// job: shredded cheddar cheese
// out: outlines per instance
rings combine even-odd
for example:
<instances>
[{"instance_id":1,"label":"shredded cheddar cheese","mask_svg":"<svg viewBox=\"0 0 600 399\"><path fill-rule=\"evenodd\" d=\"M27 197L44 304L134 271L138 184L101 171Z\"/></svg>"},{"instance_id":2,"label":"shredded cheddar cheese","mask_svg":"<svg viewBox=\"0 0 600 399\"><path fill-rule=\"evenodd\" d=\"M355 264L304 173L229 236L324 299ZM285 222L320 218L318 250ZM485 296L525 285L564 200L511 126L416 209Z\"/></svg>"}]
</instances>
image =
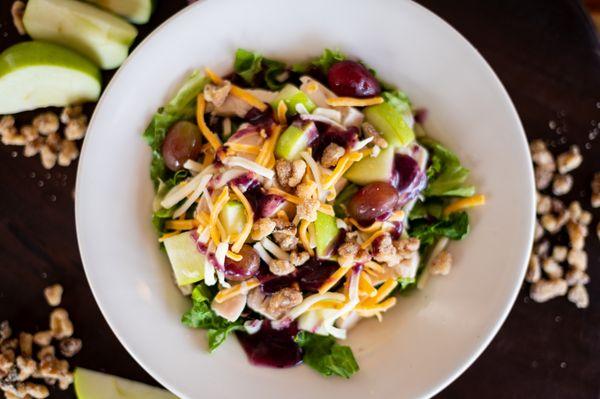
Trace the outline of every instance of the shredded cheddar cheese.
<instances>
[{"instance_id":1,"label":"shredded cheddar cheese","mask_svg":"<svg viewBox=\"0 0 600 399\"><path fill-rule=\"evenodd\" d=\"M287 111L287 107L284 101L282 100L278 103L277 110L277 117L278 123L282 124L283 125L287 124L286 115Z\"/></svg>"},{"instance_id":2,"label":"shredded cheddar cheese","mask_svg":"<svg viewBox=\"0 0 600 399\"><path fill-rule=\"evenodd\" d=\"M378 290L374 287L373 286L370 280L370 279L366 273L361 273L359 281L359 293L366 296L370 298L375 296L378 292Z\"/></svg>"},{"instance_id":3,"label":"shredded cheddar cheese","mask_svg":"<svg viewBox=\"0 0 600 399\"><path fill-rule=\"evenodd\" d=\"M181 231L177 230L175 231L163 234L158 240L159 242L163 242L167 239L171 237L175 236L181 233Z\"/></svg>"},{"instance_id":4,"label":"shredded cheddar cheese","mask_svg":"<svg viewBox=\"0 0 600 399\"><path fill-rule=\"evenodd\" d=\"M373 242L374 240L383 235L387 233L387 231L382 229L381 229L372 234L370 237L361 244L361 248L364 249L368 248Z\"/></svg>"},{"instance_id":5,"label":"shredded cheddar cheese","mask_svg":"<svg viewBox=\"0 0 600 399\"><path fill-rule=\"evenodd\" d=\"M185 220L169 220L165 222L165 228L173 230L190 230L198 226L198 222L196 220L192 219L189 219Z\"/></svg>"},{"instance_id":6,"label":"shredded cheddar cheese","mask_svg":"<svg viewBox=\"0 0 600 399\"><path fill-rule=\"evenodd\" d=\"M214 150L217 150L222 144L220 140L208 127L204 119L206 104L203 94L199 94L197 98L197 109L196 116L198 125L200 130L207 140L210 143Z\"/></svg>"},{"instance_id":7,"label":"shredded cheddar cheese","mask_svg":"<svg viewBox=\"0 0 600 399\"><path fill-rule=\"evenodd\" d=\"M230 251L227 251L226 257L231 259L234 261L238 262L242 260L243 258L243 256L239 254L234 253Z\"/></svg>"},{"instance_id":8,"label":"shredded cheddar cheese","mask_svg":"<svg viewBox=\"0 0 600 399\"><path fill-rule=\"evenodd\" d=\"M261 101L253 95L247 91L237 86L233 85L232 86L229 92L233 95L244 101L250 105L258 109L263 112L267 109L267 105Z\"/></svg>"},{"instance_id":9,"label":"shredded cheddar cheese","mask_svg":"<svg viewBox=\"0 0 600 399\"><path fill-rule=\"evenodd\" d=\"M334 186L335 184L343 175L350 167L354 162L358 161L363 158L363 151L359 152L352 152L345 155L339 160L336 166L331 174L326 177L323 182L323 189L328 190Z\"/></svg>"},{"instance_id":10,"label":"shredded cheddar cheese","mask_svg":"<svg viewBox=\"0 0 600 399\"><path fill-rule=\"evenodd\" d=\"M213 71L210 68L206 67L205 68L205 72L206 74L213 83L219 85L223 83L223 80Z\"/></svg>"},{"instance_id":11,"label":"shredded cheddar cheese","mask_svg":"<svg viewBox=\"0 0 600 399\"><path fill-rule=\"evenodd\" d=\"M382 222L377 221L370 225L371 226L364 227L354 219L352 218L348 218L344 220L351 224L355 227L360 231L362 232L369 233L375 232L381 229L382 225Z\"/></svg>"},{"instance_id":12,"label":"shredded cheddar cheese","mask_svg":"<svg viewBox=\"0 0 600 399\"><path fill-rule=\"evenodd\" d=\"M210 215L210 220L211 238L215 246L219 244L225 240L224 231L220 231L221 229L219 227L220 222L218 218L219 214L226 203L229 199L229 190L227 185L221 192L216 200L213 205Z\"/></svg>"},{"instance_id":13,"label":"shredded cheddar cheese","mask_svg":"<svg viewBox=\"0 0 600 399\"><path fill-rule=\"evenodd\" d=\"M300 239L305 249L309 254L310 256L314 256L314 252L310 245L310 244L309 240L307 236L307 231L309 224L310 223L306 220L302 220L300 223L299 229L299 233Z\"/></svg>"},{"instance_id":14,"label":"shredded cheddar cheese","mask_svg":"<svg viewBox=\"0 0 600 399\"><path fill-rule=\"evenodd\" d=\"M384 102L383 98L379 96L376 97L368 98L339 97L329 98L326 99L326 103L331 106L338 107L363 107L380 104Z\"/></svg>"},{"instance_id":15,"label":"shredded cheddar cheese","mask_svg":"<svg viewBox=\"0 0 600 399\"><path fill-rule=\"evenodd\" d=\"M251 232L254 218L254 214L251 206L249 202L244 195L236 185L232 185L232 189L235 194L244 207L246 211L246 220L243 228L241 232L231 248L233 252L238 253L241 249Z\"/></svg>"},{"instance_id":16,"label":"shredded cheddar cheese","mask_svg":"<svg viewBox=\"0 0 600 399\"><path fill-rule=\"evenodd\" d=\"M328 291L342 279L351 268L351 266L345 267L347 266L341 266L338 270L331 275L322 285L319 289L319 293L322 294Z\"/></svg>"},{"instance_id":17,"label":"shredded cheddar cheese","mask_svg":"<svg viewBox=\"0 0 600 399\"><path fill-rule=\"evenodd\" d=\"M214 299L218 303L222 303L229 299L241 294L245 294L252 290L260 285L260 281L256 278L252 278L241 283L226 289L222 290L218 292Z\"/></svg>"},{"instance_id":18,"label":"shredded cheddar cheese","mask_svg":"<svg viewBox=\"0 0 600 399\"><path fill-rule=\"evenodd\" d=\"M478 206L484 205L486 201L485 195L479 194L470 197L461 199L456 201L449 205L444 209L444 215L448 215L457 211L473 207Z\"/></svg>"}]
</instances>

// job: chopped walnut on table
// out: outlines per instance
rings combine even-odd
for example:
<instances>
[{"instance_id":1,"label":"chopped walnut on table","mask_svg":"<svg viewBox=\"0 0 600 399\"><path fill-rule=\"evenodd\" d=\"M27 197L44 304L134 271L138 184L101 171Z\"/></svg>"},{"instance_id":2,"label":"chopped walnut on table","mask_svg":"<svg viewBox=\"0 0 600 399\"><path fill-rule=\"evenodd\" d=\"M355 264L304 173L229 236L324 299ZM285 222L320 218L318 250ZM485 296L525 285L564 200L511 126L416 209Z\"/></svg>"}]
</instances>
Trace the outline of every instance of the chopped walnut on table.
<instances>
[{"instance_id":1,"label":"chopped walnut on table","mask_svg":"<svg viewBox=\"0 0 600 399\"><path fill-rule=\"evenodd\" d=\"M541 272L540 261L537 255L532 254L529 260L527 271L526 273L525 280L530 283L535 283L541 279Z\"/></svg>"},{"instance_id":2,"label":"chopped walnut on table","mask_svg":"<svg viewBox=\"0 0 600 399\"><path fill-rule=\"evenodd\" d=\"M565 275L565 279L570 287L571 286L578 284L584 285L589 283L590 279L588 274L581 270L575 268L571 268Z\"/></svg>"},{"instance_id":3,"label":"chopped walnut on table","mask_svg":"<svg viewBox=\"0 0 600 399\"><path fill-rule=\"evenodd\" d=\"M567 259L568 264L574 268L583 271L587 270L588 260L587 254L584 250L571 249L568 254Z\"/></svg>"},{"instance_id":4,"label":"chopped walnut on table","mask_svg":"<svg viewBox=\"0 0 600 399\"><path fill-rule=\"evenodd\" d=\"M584 248L585 242L585 238L588 233L587 227L579 223L569 222L567 225L567 230L569 237L571 247L575 249L580 250Z\"/></svg>"},{"instance_id":5,"label":"chopped walnut on table","mask_svg":"<svg viewBox=\"0 0 600 399\"><path fill-rule=\"evenodd\" d=\"M60 125L59 118L55 113L51 112L45 112L34 117L32 124L35 129L41 134L46 136L54 133L58 132Z\"/></svg>"},{"instance_id":6,"label":"chopped walnut on table","mask_svg":"<svg viewBox=\"0 0 600 399\"><path fill-rule=\"evenodd\" d=\"M555 279L563 277L563 271L562 267L553 259L551 258L547 258L542 261L542 268L548 277Z\"/></svg>"},{"instance_id":7,"label":"chopped walnut on table","mask_svg":"<svg viewBox=\"0 0 600 399\"><path fill-rule=\"evenodd\" d=\"M591 202L591 206L594 208L599 208L600 206L600 172L596 172L594 176L593 180L591 184L592 191Z\"/></svg>"},{"instance_id":8,"label":"chopped walnut on table","mask_svg":"<svg viewBox=\"0 0 600 399\"><path fill-rule=\"evenodd\" d=\"M60 305L62 299L63 291L63 287L59 284L55 284L44 289L44 295L46 300L49 305L54 307Z\"/></svg>"},{"instance_id":9,"label":"chopped walnut on table","mask_svg":"<svg viewBox=\"0 0 600 399\"><path fill-rule=\"evenodd\" d=\"M87 116L81 114L81 116L71 119L67 122L64 131L64 135L67 140L78 140L82 139L85 135L87 129L87 125L88 121Z\"/></svg>"},{"instance_id":10,"label":"chopped walnut on table","mask_svg":"<svg viewBox=\"0 0 600 399\"><path fill-rule=\"evenodd\" d=\"M582 284L577 284L570 289L567 296L568 300L575 304L579 308L587 308L589 305L589 296L586 288Z\"/></svg>"},{"instance_id":11,"label":"chopped walnut on table","mask_svg":"<svg viewBox=\"0 0 600 399\"><path fill-rule=\"evenodd\" d=\"M344 156L346 152L344 148L334 143L330 143L325 149L321 158L321 163L324 167L328 168L336 166L340 158Z\"/></svg>"},{"instance_id":12,"label":"chopped walnut on table","mask_svg":"<svg viewBox=\"0 0 600 399\"><path fill-rule=\"evenodd\" d=\"M575 169L581 165L583 158L581 154L578 146L575 145L570 147L568 151L561 154L557 157L558 170L560 174L565 174Z\"/></svg>"},{"instance_id":13,"label":"chopped walnut on table","mask_svg":"<svg viewBox=\"0 0 600 399\"><path fill-rule=\"evenodd\" d=\"M51 313L50 318L50 329L54 338L57 339L67 338L73 335L74 330L73 325L69 318L68 312L64 309L58 308Z\"/></svg>"},{"instance_id":14,"label":"chopped walnut on table","mask_svg":"<svg viewBox=\"0 0 600 399\"><path fill-rule=\"evenodd\" d=\"M553 279L549 280L541 279L531 285L530 290L530 296L534 301L539 302L545 302L556 297L560 296L564 296L567 292L568 287L567 282L563 279Z\"/></svg>"},{"instance_id":15,"label":"chopped walnut on table","mask_svg":"<svg viewBox=\"0 0 600 399\"><path fill-rule=\"evenodd\" d=\"M553 181L552 192L554 195L559 196L566 194L570 191L573 185L573 177L568 174L563 175L556 175Z\"/></svg>"},{"instance_id":16,"label":"chopped walnut on table","mask_svg":"<svg viewBox=\"0 0 600 399\"><path fill-rule=\"evenodd\" d=\"M288 161L283 159L279 159L276 164L275 167L276 172L278 181L281 186L285 188L293 188L297 186L302 180L306 171L307 167L305 161L301 160Z\"/></svg>"},{"instance_id":17,"label":"chopped walnut on table","mask_svg":"<svg viewBox=\"0 0 600 399\"><path fill-rule=\"evenodd\" d=\"M61 166L69 166L73 160L77 159L79 155L79 151L76 145L73 141L69 140L63 140L58 156L58 164Z\"/></svg>"}]
</instances>

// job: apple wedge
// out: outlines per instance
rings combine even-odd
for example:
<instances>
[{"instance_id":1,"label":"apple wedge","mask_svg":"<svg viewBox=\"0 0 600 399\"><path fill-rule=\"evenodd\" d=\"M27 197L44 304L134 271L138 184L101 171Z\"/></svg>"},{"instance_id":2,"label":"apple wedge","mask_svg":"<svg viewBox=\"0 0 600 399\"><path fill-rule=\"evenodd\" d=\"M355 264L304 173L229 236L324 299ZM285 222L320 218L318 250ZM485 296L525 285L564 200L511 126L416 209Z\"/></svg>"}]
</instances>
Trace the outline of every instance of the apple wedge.
<instances>
[{"instance_id":1,"label":"apple wedge","mask_svg":"<svg viewBox=\"0 0 600 399\"><path fill-rule=\"evenodd\" d=\"M97 100L101 91L101 78L99 69L89 60L70 50L57 45L44 42L33 41L20 43L9 48L0 54L0 93L6 93L0 96L0 114L10 114L50 106L60 106Z\"/></svg>"},{"instance_id":2,"label":"apple wedge","mask_svg":"<svg viewBox=\"0 0 600 399\"><path fill-rule=\"evenodd\" d=\"M204 255L198 250L197 245L189 231L168 238L164 240L164 245L174 273L176 281L179 286L183 286L201 281L204 277L204 267L206 259Z\"/></svg>"},{"instance_id":3,"label":"apple wedge","mask_svg":"<svg viewBox=\"0 0 600 399\"><path fill-rule=\"evenodd\" d=\"M337 225L336 218L321 212L317 212L317 218L315 222L315 228L317 256L320 258L327 258L331 253L336 239L340 231Z\"/></svg>"},{"instance_id":4,"label":"apple wedge","mask_svg":"<svg viewBox=\"0 0 600 399\"><path fill-rule=\"evenodd\" d=\"M295 123L289 126L280 136L276 144L275 153L278 158L283 158L289 161L299 159L301 152L307 149L310 144L318 135L318 131L314 122L310 121L309 122L299 123Z\"/></svg>"},{"instance_id":5,"label":"apple wedge","mask_svg":"<svg viewBox=\"0 0 600 399\"><path fill-rule=\"evenodd\" d=\"M77 368L74 373L74 386L76 394L79 399L177 399L177 397L165 390L138 382L125 379L107 374L81 368Z\"/></svg>"},{"instance_id":6,"label":"apple wedge","mask_svg":"<svg viewBox=\"0 0 600 399\"><path fill-rule=\"evenodd\" d=\"M115 15L89 4L73 0L30 0L27 4L23 20L27 33L35 39L48 41L64 45L78 51L92 60L103 69L113 69L121 65L127 56L129 48L137 35L137 28Z\"/></svg>"},{"instance_id":7,"label":"apple wedge","mask_svg":"<svg viewBox=\"0 0 600 399\"><path fill-rule=\"evenodd\" d=\"M390 146L379 153L377 157L367 157L352 165L343 177L354 183L360 185L366 185L374 182L383 181L390 181L392 177L394 162L394 148Z\"/></svg>"},{"instance_id":8,"label":"apple wedge","mask_svg":"<svg viewBox=\"0 0 600 399\"><path fill-rule=\"evenodd\" d=\"M133 23L138 24L144 24L148 22L156 4L154 0L85 0L115 13L126 18Z\"/></svg>"}]
</instances>

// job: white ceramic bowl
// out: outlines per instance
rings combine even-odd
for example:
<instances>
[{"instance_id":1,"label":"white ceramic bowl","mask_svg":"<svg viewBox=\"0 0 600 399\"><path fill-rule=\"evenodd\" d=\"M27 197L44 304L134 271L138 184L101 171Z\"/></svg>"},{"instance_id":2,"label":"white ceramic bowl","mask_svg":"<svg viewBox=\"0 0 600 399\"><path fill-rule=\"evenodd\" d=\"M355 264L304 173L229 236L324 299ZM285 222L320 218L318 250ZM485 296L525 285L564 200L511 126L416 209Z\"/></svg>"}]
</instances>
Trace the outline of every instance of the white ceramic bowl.
<instances>
[{"instance_id":1,"label":"white ceramic bowl","mask_svg":"<svg viewBox=\"0 0 600 399\"><path fill-rule=\"evenodd\" d=\"M199 2L170 19L139 46L113 79L97 107L86 138L79 167L76 208L78 238L85 269L94 294L108 322L125 347L148 372L179 396L187 398L324 398L414 398L434 395L467 368L488 344L508 314L522 280L532 238L534 214L533 176L525 136L515 109L497 77L473 47L446 23L414 2L390 0L305 0L294 2L275 0L212 0ZM180 324L180 316L190 304L172 283L169 265L158 245L150 222L152 190L149 174L150 151L140 136L156 109L167 100L182 79L194 68L209 66L221 74L231 70L235 48L254 49L272 57L295 61L319 54L323 48L337 48L352 56L359 57L378 71L380 77L404 89L416 104L430 110L426 126L431 135L453 148L472 171L471 180L488 199L486 206L472 211L472 231L467 239L450 247L455 260L451 275L431 279L425 290L400 300L398 306L386 314L383 322L365 321L352 331L347 343L353 348L362 370L350 380L322 377L307 367L281 370L251 366L234 337L212 355L207 354L203 331L189 330Z\"/></svg>"}]
</instances>

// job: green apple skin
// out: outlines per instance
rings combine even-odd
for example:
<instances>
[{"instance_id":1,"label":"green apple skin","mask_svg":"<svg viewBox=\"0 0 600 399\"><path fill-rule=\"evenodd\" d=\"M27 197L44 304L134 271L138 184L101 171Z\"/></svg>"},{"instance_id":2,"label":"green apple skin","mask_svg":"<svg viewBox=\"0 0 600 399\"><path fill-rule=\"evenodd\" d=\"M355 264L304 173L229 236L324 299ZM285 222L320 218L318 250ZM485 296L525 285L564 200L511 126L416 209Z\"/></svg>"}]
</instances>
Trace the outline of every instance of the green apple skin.
<instances>
[{"instance_id":1,"label":"green apple skin","mask_svg":"<svg viewBox=\"0 0 600 399\"><path fill-rule=\"evenodd\" d=\"M103 69L113 69L121 65L127 56L129 48L137 35L137 29L126 21L111 13L89 4L73 0L30 0L27 4L23 21L28 34L34 39L49 41L69 47L88 57Z\"/></svg>"},{"instance_id":2,"label":"green apple skin","mask_svg":"<svg viewBox=\"0 0 600 399\"><path fill-rule=\"evenodd\" d=\"M90 61L73 51L57 45L45 42L31 41L17 44L7 49L0 54L0 93L4 93L0 98L0 114L10 114L50 106L60 106L98 100L101 90L101 77L99 69Z\"/></svg>"},{"instance_id":3,"label":"green apple skin","mask_svg":"<svg viewBox=\"0 0 600 399\"><path fill-rule=\"evenodd\" d=\"M405 121L401 113L388 103L384 103L367 107L364 111L366 121L372 124L378 132L380 132L389 144L396 147L401 147L406 145L415 140L415 134Z\"/></svg>"},{"instance_id":4,"label":"green apple skin","mask_svg":"<svg viewBox=\"0 0 600 399\"><path fill-rule=\"evenodd\" d=\"M82 368L76 368L74 374L74 387L78 399L177 399L177 397L165 390L138 382Z\"/></svg>"},{"instance_id":5,"label":"green apple skin","mask_svg":"<svg viewBox=\"0 0 600 399\"><path fill-rule=\"evenodd\" d=\"M271 104L271 105L276 111L280 101L284 101L287 107L287 116L293 116L297 115L296 104L302 104L310 114L316 107L316 104L303 92L293 85L287 83L283 88L275 99Z\"/></svg>"},{"instance_id":6,"label":"green apple skin","mask_svg":"<svg viewBox=\"0 0 600 399\"><path fill-rule=\"evenodd\" d=\"M183 286L195 283L204 279L204 267L206 260L205 256L198 250L196 243L192 236L190 230L172 237L167 238L163 242L174 273L178 285Z\"/></svg>"},{"instance_id":7,"label":"green apple skin","mask_svg":"<svg viewBox=\"0 0 600 399\"><path fill-rule=\"evenodd\" d=\"M244 207L241 202L237 201L228 201L224 206L219 216L225 230L230 236L241 233L245 224L246 220L246 212Z\"/></svg>"},{"instance_id":8,"label":"green apple skin","mask_svg":"<svg viewBox=\"0 0 600 399\"><path fill-rule=\"evenodd\" d=\"M148 22L155 7L155 0L84 0L95 4L127 19L134 24L144 24Z\"/></svg>"},{"instance_id":9,"label":"green apple skin","mask_svg":"<svg viewBox=\"0 0 600 399\"><path fill-rule=\"evenodd\" d=\"M301 152L307 149L311 142L315 139L318 134L318 131L314 122L308 121L301 125L293 124L288 127L280 136L276 144L275 153L278 158L283 158L289 161L299 159Z\"/></svg>"},{"instance_id":10,"label":"green apple skin","mask_svg":"<svg viewBox=\"0 0 600 399\"><path fill-rule=\"evenodd\" d=\"M336 218L318 211L316 220L315 222L316 246L317 257L321 258L325 258L329 256L333 247L333 245L339 233L339 228L337 227Z\"/></svg>"},{"instance_id":11,"label":"green apple skin","mask_svg":"<svg viewBox=\"0 0 600 399\"><path fill-rule=\"evenodd\" d=\"M378 153L377 157L367 157L353 164L343 177L354 183L360 185L366 185L374 182L383 181L390 181L392 176L394 161L394 148L390 146Z\"/></svg>"}]
</instances>

